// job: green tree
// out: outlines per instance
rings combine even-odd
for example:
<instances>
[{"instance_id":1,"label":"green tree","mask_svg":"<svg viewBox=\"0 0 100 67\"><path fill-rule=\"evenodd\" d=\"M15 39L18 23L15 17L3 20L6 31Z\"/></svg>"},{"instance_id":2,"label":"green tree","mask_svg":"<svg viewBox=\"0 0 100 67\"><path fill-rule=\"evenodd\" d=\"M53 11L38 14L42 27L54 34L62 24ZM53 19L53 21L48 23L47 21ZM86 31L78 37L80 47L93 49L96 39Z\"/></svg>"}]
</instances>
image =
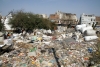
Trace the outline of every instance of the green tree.
<instances>
[{"instance_id":1,"label":"green tree","mask_svg":"<svg viewBox=\"0 0 100 67\"><path fill-rule=\"evenodd\" d=\"M1 21L1 16L0 19L0 31L2 31L4 27L4 25Z\"/></svg>"},{"instance_id":2,"label":"green tree","mask_svg":"<svg viewBox=\"0 0 100 67\"><path fill-rule=\"evenodd\" d=\"M13 12L13 15L12 13L13 18L9 20L11 21L8 23L12 25L12 28L17 29L17 28L26 29L32 29L30 30L38 28L41 29L53 29L54 26L57 26L55 24L51 22L47 19L43 19L43 18L36 14L26 12L20 11L16 11L18 12Z\"/></svg>"}]
</instances>

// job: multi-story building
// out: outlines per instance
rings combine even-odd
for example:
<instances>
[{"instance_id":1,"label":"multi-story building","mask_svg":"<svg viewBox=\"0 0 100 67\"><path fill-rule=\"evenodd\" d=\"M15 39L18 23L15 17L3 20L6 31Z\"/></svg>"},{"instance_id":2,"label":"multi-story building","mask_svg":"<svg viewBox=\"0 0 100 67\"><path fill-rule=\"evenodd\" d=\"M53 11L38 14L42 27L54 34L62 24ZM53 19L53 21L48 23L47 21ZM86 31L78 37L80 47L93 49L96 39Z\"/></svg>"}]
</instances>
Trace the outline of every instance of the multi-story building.
<instances>
[{"instance_id":1,"label":"multi-story building","mask_svg":"<svg viewBox=\"0 0 100 67\"><path fill-rule=\"evenodd\" d=\"M91 25L91 26L96 23L96 19L95 15L88 15L83 13L80 17L79 25L80 24L84 24Z\"/></svg>"},{"instance_id":2,"label":"multi-story building","mask_svg":"<svg viewBox=\"0 0 100 67\"><path fill-rule=\"evenodd\" d=\"M49 19L53 21L55 21L62 24L71 24L69 23L73 24L77 24L77 19L76 14L69 13L65 13L60 11L58 11L54 14L50 14Z\"/></svg>"},{"instance_id":3,"label":"multi-story building","mask_svg":"<svg viewBox=\"0 0 100 67\"><path fill-rule=\"evenodd\" d=\"M37 15L41 18L49 19L47 18L49 17L45 14L35 14Z\"/></svg>"}]
</instances>

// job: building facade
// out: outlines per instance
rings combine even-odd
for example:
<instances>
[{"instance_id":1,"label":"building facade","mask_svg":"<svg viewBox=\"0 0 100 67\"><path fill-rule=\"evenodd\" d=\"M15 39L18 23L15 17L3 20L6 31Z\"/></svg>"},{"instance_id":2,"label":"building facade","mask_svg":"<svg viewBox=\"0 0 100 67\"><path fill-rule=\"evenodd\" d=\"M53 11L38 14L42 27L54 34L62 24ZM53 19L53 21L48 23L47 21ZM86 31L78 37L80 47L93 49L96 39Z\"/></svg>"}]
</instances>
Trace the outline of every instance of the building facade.
<instances>
[{"instance_id":1,"label":"building facade","mask_svg":"<svg viewBox=\"0 0 100 67\"><path fill-rule=\"evenodd\" d=\"M42 14L42 17L46 19L49 17L45 14Z\"/></svg>"},{"instance_id":2,"label":"building facade","mask_svg":"<svg viewBox=\"0 0 100 67\"><path fill-rule=\"evenodd\" d=\"M37 16L41 18L48 19L48 16L45 14L36 14Z\"/></svg>"},{"instance_id":3,"label":"building facade","mask_svg":"<svg viewBox=\"0 0 100 67\"><path fill-rule=\"evenodd\" d=\"M77 24L77 19L76 14L68 13L60 12L60 22L64 24Z\"/></svg>"},{"instance_id":4,"label":"building facade","mask_svg":"<svg viewBox=\"0 0 100 67\"><path fill-rule=\"evenodd\" d=\"M55 21L59 24L66 24L66 25L71 23L72 24L77 24L77 19L76 14L69 13L65 13L60 11L58 11L54 14L50 14L49 19L53 21Z\"/></svg>"},{"instance_id":5,"label":"building facade","mask_svg":"<svg viewBox=\"0 0 100 67\"><path fill-rule=\"evenodd\" d=\"M49 19L50 20L52 21L50 22L54 22L58 23L59 21L59 15L55 14L50 14Z\"/></svg>"},{"instance_id":6,"label":"building facade","mask_svg":"<svg viewBox=\"0 0 100 67\"><path fill-rule=\"evenodd\" d=\"M80 16L80 19L79 24L85 24L93 26L91 25L96 24L96 19L95 15L88 15L84 13Z\"/></svg>"}]
</instances>

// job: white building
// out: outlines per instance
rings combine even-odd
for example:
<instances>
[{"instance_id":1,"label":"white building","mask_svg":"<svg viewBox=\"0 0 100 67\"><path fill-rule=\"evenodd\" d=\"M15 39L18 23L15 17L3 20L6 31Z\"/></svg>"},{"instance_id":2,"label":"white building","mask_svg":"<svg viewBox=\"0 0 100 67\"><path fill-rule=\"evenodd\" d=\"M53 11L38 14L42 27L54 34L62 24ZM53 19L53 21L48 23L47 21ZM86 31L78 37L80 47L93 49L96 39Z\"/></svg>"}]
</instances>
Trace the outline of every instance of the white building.
<instances>
[{"instance_id":1,"label":"white building","mask_svg":"<svg viewBox=\"0 0 100 67\"><path fill-rule=\"evenodd\" d=\"M69 23L73 24L77 24L77 19L76 14L68 13L63 12L59 11L57 11L56 14L59 15L59 21L64 24L71 24Z\"/></svg>"},{"instance_id":2,"label":"white building","mask_svg":"<svg viewBox=\"0 0 100 67\"><path fill-rule=\"evenodd\" d=\"M42 14L43 19L44 18L48 18L49 17L45 14Z\"/></svg>"},{"instance_id":3,"label":"white building","mask_svg":"<svg viewBox=\"0 0 100 67\"><path fill-rule=\"evenodd\" d=\"M11 27L12 26L8 24L10 19L11 17L12 19L12 17L11 13L7 15L5 19L3 18L1 19L2 21L3 24L4 22L5 30L12 30Z\"/></svg>"},{"instance_id":4,"label":"white building","mask_svg":"<svg viewBox=\"0 0 100 67\"><path fill-rule=\"evenodd\" d=\"M83 13L80 18L80 22L78 23L83 24L91 25L91 27L93 23L96 23L96 17L93 15L87 15Z\"/></svg>"}]
</instances>

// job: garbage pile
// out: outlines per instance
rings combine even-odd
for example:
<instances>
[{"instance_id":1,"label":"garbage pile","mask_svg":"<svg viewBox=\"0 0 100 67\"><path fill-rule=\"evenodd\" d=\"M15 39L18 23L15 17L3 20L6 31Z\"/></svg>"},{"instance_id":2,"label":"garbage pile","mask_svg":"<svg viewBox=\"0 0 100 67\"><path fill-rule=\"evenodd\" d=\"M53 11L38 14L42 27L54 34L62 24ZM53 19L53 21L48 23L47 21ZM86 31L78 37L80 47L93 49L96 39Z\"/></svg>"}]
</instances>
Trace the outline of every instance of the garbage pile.
<instances>
[{"instance_id":1,"label":"garbage pile","mask_svg":"<svg viewBox=\"0 0 100 67\"><path fill-rule=\"evenodd\" d=\"M14 50L11 50L13 51L6 53L8 52L6 52L0 56L0 67L88 67L89 61L90 56L91 58L91 53L96 51L97 49L95 45L96 43L95 41L87 42L86 43L82 37L82 35L78 32L73 32L78 35L75 37L77 38L73 38L73 33L70 32L63 32L59 34L55 34L55 32L52 32L50 29L47 33L47 30L37 30L39 29L35 30L33 33L29 34L25 34L27 35L23 37L23 36L22 32L21 34L17 34L13 33L14 38L13 39L14 44L13 46Z\"/></svg>"},{"instance_id":2,"label":"garbage pile","mask_svg":"<svg viewBox=\"0 0 100 67\"><path fill-rule=\"evenodd\" d=\"M96 33L96 29L95 31L91 25L84 24L80 24L82 25L77 25L76 28L76 30L81 32L84 36L84 40L87 41L98 39L98 37Z\"/></svg>"}]
</instances>

